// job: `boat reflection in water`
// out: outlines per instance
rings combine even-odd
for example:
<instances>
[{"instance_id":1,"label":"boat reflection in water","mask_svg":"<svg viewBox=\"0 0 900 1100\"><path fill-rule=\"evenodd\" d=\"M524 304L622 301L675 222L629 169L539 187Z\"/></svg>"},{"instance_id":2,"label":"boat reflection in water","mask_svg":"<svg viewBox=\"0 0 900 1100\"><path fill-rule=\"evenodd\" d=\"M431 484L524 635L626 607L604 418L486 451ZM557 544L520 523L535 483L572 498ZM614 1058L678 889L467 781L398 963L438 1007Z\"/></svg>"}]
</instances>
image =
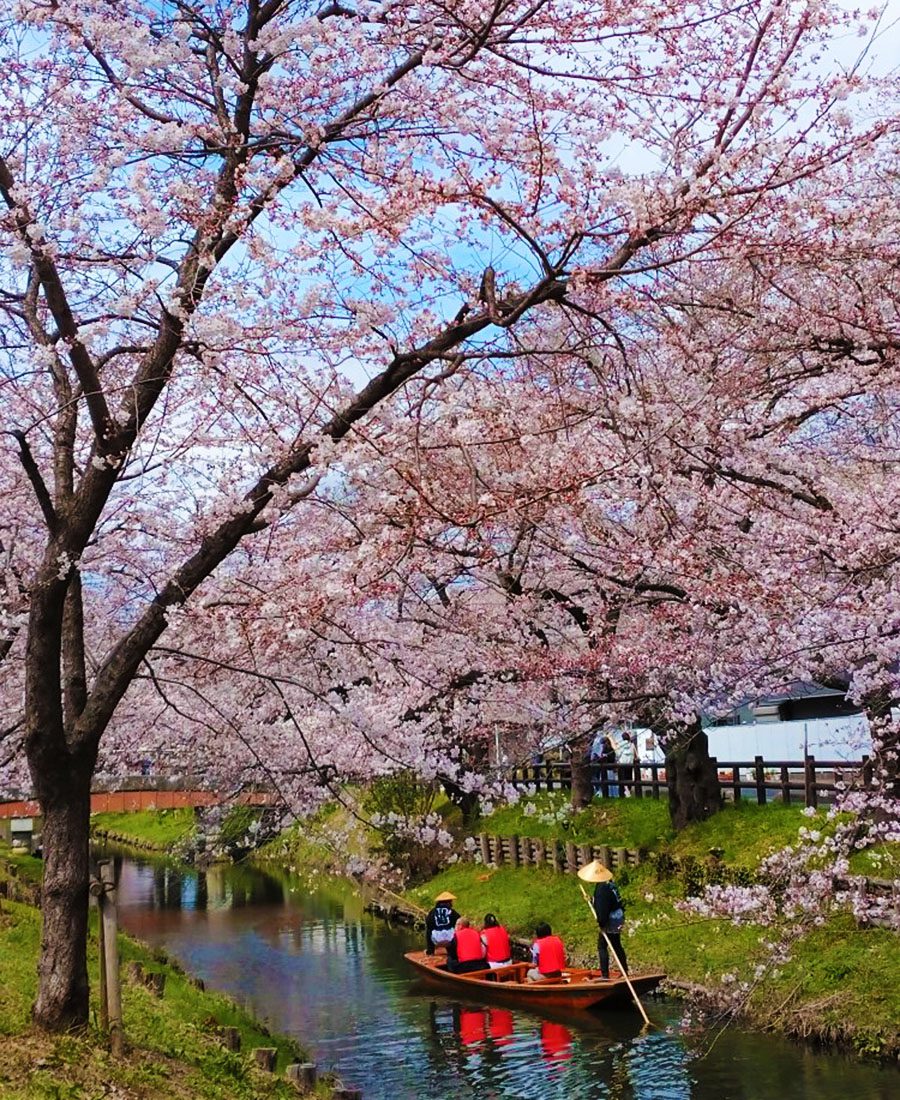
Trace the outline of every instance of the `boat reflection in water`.
<instances>
[{"instance_id":1,"label":"boat reflection in water","mask_svg":"<svg viewBox=\"0 0 900 1100\"><path fill-rule=\"evenodd\" d=\"M541 1021L540 1039L542 1052L545 1060L551 1063L565 1061L571 1057L573 1046L573 1034L564 1024L547 1020Z\"/></svg>"}]
</instances>

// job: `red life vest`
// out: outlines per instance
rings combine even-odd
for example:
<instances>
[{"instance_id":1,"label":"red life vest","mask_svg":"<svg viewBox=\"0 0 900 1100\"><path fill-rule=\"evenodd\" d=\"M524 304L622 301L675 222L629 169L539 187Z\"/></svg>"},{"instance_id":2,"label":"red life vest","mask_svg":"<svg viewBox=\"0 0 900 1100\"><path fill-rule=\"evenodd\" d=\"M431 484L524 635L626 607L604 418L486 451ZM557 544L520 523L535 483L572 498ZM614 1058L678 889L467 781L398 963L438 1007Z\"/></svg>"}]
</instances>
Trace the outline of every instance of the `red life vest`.
<instances>
[{"instance_id":1,"label":"red life vest","mask_svg":"<svg viewBox=\"0 0 900 1100\"><path fill-rule=\"evenodd\" d=\"M538 969L541 974L552 974L563 970L566 965L565 949L561 939L555 935L550 935L535 941L539 947Z\"/></svg>"},{"instance_id":2,"label":"red life vest","mask_svg":"<svg viewBox=\"0 0 900 1100\"><path fill-rule=\"evenodd\" d=\"M455 936L457 951L457 959L460 963L484 958L484 951L480 936L476 929L470 927L455 930Z\"/></svg>"},{"instance_id":3,"label":"red life vest","mask_svg":"<svg viewBox=\"0 0 900 1100\"><path fill-rule=\"evenodd\" d=\"M480 935L486 944L486 957L489 962L503 962L511 959L510 943L507 931L503 926L486 927Z\"/></svg>"}]
</instances>

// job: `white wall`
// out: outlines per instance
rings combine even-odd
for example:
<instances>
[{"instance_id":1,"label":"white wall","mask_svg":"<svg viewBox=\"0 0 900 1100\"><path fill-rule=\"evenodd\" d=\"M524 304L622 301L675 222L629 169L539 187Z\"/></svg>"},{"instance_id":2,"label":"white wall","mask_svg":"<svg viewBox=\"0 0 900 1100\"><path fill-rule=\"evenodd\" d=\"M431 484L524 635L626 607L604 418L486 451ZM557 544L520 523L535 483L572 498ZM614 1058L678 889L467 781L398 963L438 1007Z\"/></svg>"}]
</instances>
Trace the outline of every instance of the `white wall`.
<instances>
[{"instance_id":1,"label":"white wall","mask_svg":"<svg viewBox=\"0 0 900 1100\"><path fill-rule=\"evenodd\" d=\"M871 741L867 722L863 714L831 718L823 718L804 721L781 721L723 726L711 726L706 728L711 754L721 761L750 761L758 754L766 760L800 761L806 752L820 760L857 761L865 754L871 754Z\"/></svg>"}]
</instances>

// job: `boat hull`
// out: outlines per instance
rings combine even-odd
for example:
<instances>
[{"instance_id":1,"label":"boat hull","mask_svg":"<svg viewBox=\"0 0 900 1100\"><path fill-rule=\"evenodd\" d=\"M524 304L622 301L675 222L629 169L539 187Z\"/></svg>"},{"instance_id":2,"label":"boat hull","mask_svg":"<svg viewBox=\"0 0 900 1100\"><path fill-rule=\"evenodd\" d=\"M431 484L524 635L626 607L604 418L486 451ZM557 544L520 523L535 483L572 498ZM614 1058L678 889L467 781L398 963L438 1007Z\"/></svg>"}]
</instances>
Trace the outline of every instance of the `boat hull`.
<instances>
[{"instance_id":1,"label":"boat hull","mask_svg":"<svg viewBox=\"0 0 900 1100\"><path fill-rule=\"evenodd\" d=\"M547 979L532 983L525 979L529 964L515 963L508 967L465 974L454 974L446 970L445 956L430 956L420 951L407 953L405 957L420 979L430 987L440 990L449 996L472 997L537 1012L543 1009L585 1010L598 1007L619 1005L632 1000L628 984L622 976L616 976L604 981L598 971L574 968L564 971L562 979ZM638 994L650 992L666 977L662 972L631 976L631 983Z\"/></svg>"}]
</instances>

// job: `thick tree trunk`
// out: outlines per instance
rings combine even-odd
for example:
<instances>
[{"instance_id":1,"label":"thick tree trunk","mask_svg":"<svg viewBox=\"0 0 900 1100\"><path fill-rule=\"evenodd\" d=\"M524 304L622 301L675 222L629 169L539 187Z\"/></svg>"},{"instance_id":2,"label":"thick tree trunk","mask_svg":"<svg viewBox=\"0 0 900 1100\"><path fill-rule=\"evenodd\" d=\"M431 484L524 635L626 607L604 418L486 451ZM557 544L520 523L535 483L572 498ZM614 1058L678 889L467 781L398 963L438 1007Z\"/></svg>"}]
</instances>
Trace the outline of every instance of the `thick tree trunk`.
<instances>
[{"instance_id":1,"label":"thick tree trunk","mask_svg":"<svg viewBox=\"0 0 900 1100\"><path fill-rule=\"evenodd\" d=\"M64 783L55 785L53 794L41 799L43 818L42 832L44 863L42 894L42 936L39 966L39 991L32 1015L37 1025L50 1031L63 1031L85 1027L88 1023L89 991L86 958L88 915L89 859L90 771L70 769Z\"/></svg>"},{"instance_id":2,"label":"thick tree trunk","mask_svg":"<svg viewBox=\"0 0 900 1100\"><path fill-rule=\"evenodd\" d=\"M590 756L590 747L593 734L571 742L571 802L573 809L581 809L590 804L593 798L592 767Z\"/></svg>"},{"instance_id":3,"label":"thick tree trunk","mask_svg":"<svg viewBox=\"0 0 900 1100\"><path fill-rule=\"evenodd\" d=\"M677 832L690 823L707 819L720 810L721 800L717 773L709 753L708 739L698 722L677 735L667 747L666 764L670 819Z\"/></svg>"}]
</instances>

